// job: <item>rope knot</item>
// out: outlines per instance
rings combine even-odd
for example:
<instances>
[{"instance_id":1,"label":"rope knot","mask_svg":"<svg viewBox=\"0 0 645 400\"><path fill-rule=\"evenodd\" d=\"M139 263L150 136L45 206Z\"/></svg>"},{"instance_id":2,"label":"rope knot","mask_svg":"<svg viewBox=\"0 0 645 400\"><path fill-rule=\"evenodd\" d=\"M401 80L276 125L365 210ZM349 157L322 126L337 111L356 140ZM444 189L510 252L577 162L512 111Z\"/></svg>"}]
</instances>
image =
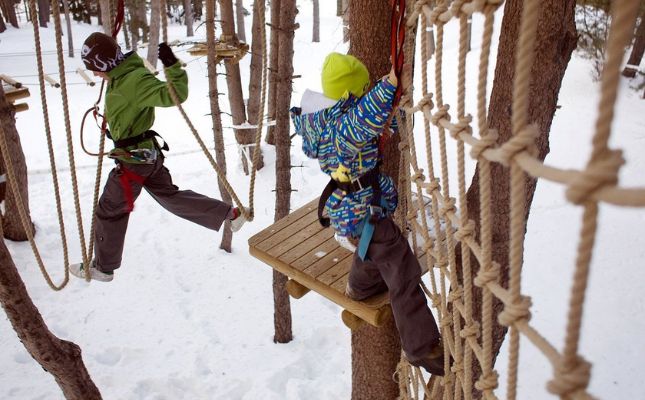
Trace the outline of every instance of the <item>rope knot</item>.
<instances>
[{"instance_id":1,"label":"rope knot","mask_svg":"<svg viewBox=\"0 0 645 400\"><path fill-rule=\"evenodd\" d=\"M437 309L439 309L441 305L441 296L438 294L434 294L430 297L432 305L432 306Z\"/></svg>"},{"instance_id":2,"label":"rope knot","mask_svg":"<svg viewBox=\"0 0 645 400\"><path fill-rule=\"evenodd\" d=\"M441 208L440 207L439 213L442 218L446 218L448 213L454 213L456 210L456 199L453 197L451 197L447 199L446 200Z\"/></svg>"},{"instance_id":3,"label":"rope knot","mask_svg":"<svg viewBox=\"0 0 645 400\"><path fill-rule=\"evenodd\" d=\"M424 170L420 168L412 175L411 176L411 181L412 181L420 185L423 185L424 182L426 178L425 179L424 173L423 175Z\"/></svg>"},{"instance_id":4,"label":"rope knot","mask_svg":"<svg viewBox=\"0 0 645 400\"><path fill-rule=\"evenodd\" d=\"M517 321L522 320L527 320L531 318L530 308L532 304L530 297L526 296L520 296L519 301L515 301L505 305L504 310L499 314L498 319L499 323L504 326L510 326Z\"/></svg>"},{"instance_id":5,"label":"rope knot","mask_svg":"<svg viewBox=\"0 0 645 400\"><path fill-rule=\"evenodd\" d=\"M455 289L451 290L448 296L448 302L454 303L456 300L460 300L463 296L464 292L462 287Z\"/></svg>"},{"instance_id":6,"label":"rope knot","mask_svg":"<svg viewBox=\"0 0 645 400\"><path fill-rule=\"evenodd\" d=\"M425 187L427 195L432 195L434 191L438 190L440 189L440 185L439 180L433 177L427 182L422 185Z\"/></svg>"},{"instance_id":7,"label":"rope knot","mask_svg":"<svg viewBox=\"0 0 645 400\"><path fill-rule=\"evenodd\" d=\"M442 2L434 7L429 17L430 23L434 25L444 24L450 20L451 16L448 6Z\"/></svg>"},{"instance_id":8,"label":"rope knot","mask_svg":"<svg viewBox=\"0 0 645 400\"><path fill-rule=\"evenodd\" d=\"M581 204L588 200L591 195L604 187L613 186L618 182L618 172L625 161L620 150L608 150L600 157L590 162L587 167L571 185L566 192L566 196L568 200L575 204Z\"/></svg>"},{"instance_id":9,"label":"rope knot","mask_svg":"<svg viewBox=\"0 0 645 400\"><path fill-rule=\"evenodd\" d=\"M457 241L462 242L464 241L464 239L472 237L475 231L476 226L475 221L471 220L467 220L469 221L463 226L459 227L459 229L455 232L454 236Z\"/></svg>"},{"instance_id":10,"label":"rope knot","mask_svg":"<svg viewBox=\"0 0 645 400\"><path fill-rule=\"evenodd\" d=\"M459 334L461 338L466 339L469 337L473 337L478 338L480 335L480 326L478 322L473 321L469 324L468 324L461 330Z\"/></svg>"},{"instance_id":11,"label":"rope knot","mask_svg":"<svg viewBox=\"0 0 645 400\"><path fill-rule=\"evenodd\" d=\"M449 328L452 324L452 319L451 315L444 315L440 322L440 326L443 328Z\"/></svg>"},{"instance_id":12,"label":"rope knot","mask_svg":"<svg viewBox=\"0 0 645 400\"><path fill-rule=\"evenodd\" d=\"M463 360L459 360L455 359L453 364L451 368L451 371L456 374L460 373L464 371L464 365Z\"/></svg>"},{"instance_id":13,"label":"rope knot","mask_svg":"<svg viewBox=\"0 0 645 400\"><path fill-rule=\"evenodd\" d=\"M454 0L451 6L450 10L452 14L453 15L458 18L462 17L463 16L468 16L469 14L462 9L465 3L471 1L469 0Z\"/></svg>"},{"instance_id":14,"label":"rope knot","mask_svg":"<svg viewBox=\"0 0 645 400\"><path fill-rule=\"evenodd\" d=\"M402 152L407 150L409 147L408 141L406 140L401 140L398 144L397 146L398 150Z\"/></svg>"},{"instance_id":15,"label":"rope knot","mask_svg":"<svg viewBox=\"0 0 645 400\"><path fill-rule=\"evenodd\" d=\"M495 261L491 265L482 267L479 271L477 275L474 280L475 285L479 287L483 287L490 282L497 280L499 274L500 266Z\"/></svg>"},{"instance_id":16,"label":"rope knot","mask_svg":"<svg viewBox=\"0 0 645 400\"><path fill-rule=\"evenodd\" d=\"M495 390L498 386L498 373L495 371L491 371L486 374L482 374L475 384L475 388L483 392Z\"/></svg>"},{"instance_id":17,"label":"rope knot","mask_svg":"<svg viewBox=\"0 0 645 400\"><path fill-rule=\"evenodd\" d=\"M487 129L486 131L481 133L480 139L473 145L470 153L471 157L476 160L480 158L481 154L488 149L494 147L496 143L498 138L498 134L497 130L491 129Z\"/></svg>"},{"instance_id":18,"label":"rope knot","mask_svg":"<svg viewBox=\"0 0 645 400\"><path fill-rule=\"evenodd\" d=\"M458 122L450 127L449 132L452 138L458 141L462 133L468 135L472 135L472 129L470 125L472 121L472 115L465 115L467 116L460 117Z\"/></svg>"},{"instance_id":19,"label":"rope knot","mask_svg":"<svg viewBox=\"0 0 645 400\"><path fill-rule=\"evenodd\" d=\"M450 120L450 116L448 112L449 110L449 105L443 105L432 115L431 120L432 124L438 127L441 119L445 119Z\"/></svg>"},{"instance_id":20,"label":"rope knot","mask_svg":"<svg viewBox=\"0 0 645 400\"><path fill-rule=\"evenodd\" d=\"M539 135L539 128L534 124L527 125L500 147L501 155L501 163L506 166L509 166L511 161L517 154L527 150L530 154L535 155L536 151L535 140Z\"/></svg>"},{"instance_id":21,"label":"rope knot","mask_svg":"<svg viewBox=\"0 0 645 400\"><path fill-rule=\"evenodd\" d=\"M572 365L568 366L563 363L556 365L554 378L547 383L547 390L552 393L567 399L570 395L579 390L584 389L588 386L591 374L591 365L586 361L577 355Z\"/></svg>"},{"instance_id":22,"label":"rope knot","mask_svg":"<svg viewBox=\"0 0 645 400\"><path fill-rule=\"evenodd\" d=\"M434 108L433 95L432 93L428 93L420 99L420 100L414 108L414 112L415 111L431 112L431 109Z\"/></svg>"}]
</instances>

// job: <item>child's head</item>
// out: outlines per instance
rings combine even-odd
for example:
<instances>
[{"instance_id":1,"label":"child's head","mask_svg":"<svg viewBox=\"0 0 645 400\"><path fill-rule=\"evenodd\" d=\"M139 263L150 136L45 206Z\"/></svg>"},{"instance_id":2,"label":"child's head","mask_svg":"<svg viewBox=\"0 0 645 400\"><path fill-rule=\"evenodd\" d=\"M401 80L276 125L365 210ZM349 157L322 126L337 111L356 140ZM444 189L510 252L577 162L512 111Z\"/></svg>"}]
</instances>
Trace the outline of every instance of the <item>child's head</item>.
<instances>
[{"instance_id":1,"label":"child's head","mask_svg":"<svg viewBox=\"0 0 645 400\"><path fill-rule=\"evenodd\" d=\"M125 58L118 43L111 36L98 32L94 32L84 42L81 52L81 57L87 69L91 71L106 73L116 67Z\"/></svg>"},{"instance_id":2,"label":"child's head","mask_svg":"<svg viewBox=\"0 0 645 400\"><path fill-rule=\"evenodd\" d=\"M321 75L323 92L325 96L334 100L338 100L344 97L349 93L357 97L361 97L366 91L369 86L369 74L365 65L355 57L334 52L331 52L324 61Z\"/></svg>"}]
</instances>

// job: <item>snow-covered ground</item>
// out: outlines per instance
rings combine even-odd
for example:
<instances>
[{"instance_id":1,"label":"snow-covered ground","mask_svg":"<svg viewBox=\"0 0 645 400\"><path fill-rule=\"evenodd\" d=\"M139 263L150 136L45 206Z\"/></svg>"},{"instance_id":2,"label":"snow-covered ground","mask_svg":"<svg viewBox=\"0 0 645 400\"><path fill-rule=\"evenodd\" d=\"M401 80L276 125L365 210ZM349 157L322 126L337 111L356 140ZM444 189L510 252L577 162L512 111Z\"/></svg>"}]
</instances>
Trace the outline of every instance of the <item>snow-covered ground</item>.
<instances>
[{"instance_id":1,"label":"snow-covered ground","mask_svg":"<svg viewBox=\"0 0 645 400\"><path fill-rule=\"evenodd\" d=\"M350 334L339 319L340 308L314 294L292 302L294 339L290 344L274 344L271 269L247 254L247 238L273 221L274 148L263 144L266 167L260 171L256 193L256 220L235 235L232 255L218 249L219 235L170 215L143 193L130 220L123 266L109 285L74 280L60 293L51 291L43 280L27 243L7 243L31 296L51 330L60 337L79 344L89 371L105 399L347 399L351 389ZM645 212L603 205L585 314L581 353L594 364L591 391L603 399L643 399L641 359L645 354L643 303L641 292ZM528 225L523 286L534 302L532 323L558 348L562 347L568 298L581 215L580 209L566 203L562 186L540 181ZM29 112L18 114L18 126L29 169L31 215L37 226L37 242L55 282L62 280L62 253L54 207L37 81L33 37L29 24L9 29L0 35L0 72L19 78L30 87ZM589 156L599 85L591 81L588 62L574 57L568 68L553 126L548 164L569 168L582 168ZM0 399L62 399L61 393L51 376L31 359L4 316L0 320ZM319 89L319 72L323 57L330 51L344 51L341 20L335 16L335 2L321 2L321 43L311 43L311 2L301 0L295 46L295 71L304 77L295 81L294 105L305 88ZM155 128L168 140L172 149L166 163L178 185L219 198L215 175L175 109L159 109ZM623 81L611 146L623 149L628 162L621 174L621 184L628 186L644 185L641 172L645 167L645 119L642 112L645 103ZM86 228L89 224L95 160L81 152L78 137L80 118L97 97L97 88L87 87L73 71L83 63L77 58L66 58L76 159ZM185 107L206 141L211 141L205 58L190 57L183 46L175 51L188 65L191 93ZM543 386L552 374L547 361L528 343L522 343L519 399L550 399ZM293 209L316 197L326 180L314 163L302 156L297 138L292 149L293 165L303 165L292 170ZM59 89L46 89L61 182L69 182L66 145ZM244 202L247 198L248 180L237 164L238 150L230 128L225 135L230 178ZM454 23L446 30L445 98L454 105L456 42ZM80 258L70 186L64 184L63 194L71 255ZM46 72L57 78L53 27L41 30L45 51ZM473 51L469 57L469 94L474 94L481 22L476 18ZM76 49L96 26L73 24ZM505 348L497 364L501 372L500 395L504 393ZM185 28L170 25L171 39L185 39ZM97 149L96 130L88 129L85 136L90 148ZM243 80L247 82L249 57L242 61ZM205 36L204 28L196 28L197 38ZM228 110L226 98L221 96L222 108Z\"/></svg>"}]
</instances>

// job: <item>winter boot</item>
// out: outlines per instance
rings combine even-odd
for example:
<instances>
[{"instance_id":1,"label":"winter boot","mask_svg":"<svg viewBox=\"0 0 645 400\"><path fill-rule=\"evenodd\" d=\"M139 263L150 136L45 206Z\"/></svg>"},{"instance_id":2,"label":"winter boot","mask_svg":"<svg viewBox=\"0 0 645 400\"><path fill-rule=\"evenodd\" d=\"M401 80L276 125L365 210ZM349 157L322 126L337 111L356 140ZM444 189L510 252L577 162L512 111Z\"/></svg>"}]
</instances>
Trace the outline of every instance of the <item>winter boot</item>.
<instances>
[{"instance_id":1,"label":"winter boot","mask_svg":"<svg viewBox=\"0 0 645 400\"><path fill-rule=\"evenodd\" d=\"M241 211L238 207L236 207L232 209L233 217L234 218L230 218L231 224L231 228L232 232L238 232L247 220L243 213ZM250 209L245 207L246 214L250 213Z\"/></svg>"},{"instance_id":2,"label":"winter boot","mask_svg":"<svg viewBox=\"0 0 645 400\"><path fill-rule=\"evenodd\" d=\"M108 282L112 281L114 276L113 272L109 272L109 273L98 270L95 266L94 260L90 261L90 269L89 267L90 274L90 279L103 282ZM81 279L85 279L85 275L84 266L82 262L81 263L71 264L69 267L69 272L73 275Z\"/></svg>"},{"instance_id":3,"label":"winter boot","mask_svg":"<svg viewBox=\"0 0 645 400\"><path fill-rule=\"evenodd\" d=\"M433 375L440 376L444 376L444 349L441 340L429 353L420 359L415 361L410 360L410 364L414 366L423 368L429 373Z\"/></svg>"}]
</instances>

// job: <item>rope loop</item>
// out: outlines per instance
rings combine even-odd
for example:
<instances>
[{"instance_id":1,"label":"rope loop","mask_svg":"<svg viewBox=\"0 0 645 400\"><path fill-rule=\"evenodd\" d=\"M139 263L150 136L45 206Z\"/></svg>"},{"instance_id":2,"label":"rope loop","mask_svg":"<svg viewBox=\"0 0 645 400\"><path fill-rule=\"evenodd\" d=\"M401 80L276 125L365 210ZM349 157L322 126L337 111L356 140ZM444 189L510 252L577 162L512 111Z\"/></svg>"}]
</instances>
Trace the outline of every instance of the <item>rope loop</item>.
<instances>
[{"instance_id":1,"label":"rope loop","mask_svg":"<svg viewBox=\"0 0 645 400\"><path fill-rule=\"evenodd\" d=\"M483 287L490 282L497 280L499 274L500 268L499 263L494 262L489 266L485 266L480 269L477 275L474 280L474 284L479 287Z\"/></svg>"},{"instance_id":2,"label":"rope loop","mask_svg":"<svg viewBox=\"0 0 645 400\"><path fill-rule=\"evenodd\" d=\"M448 315L446 315L442 317L440 321L440 326L443 328L449 328L452 324L452 316Z\"/></svg>"},{"instance_id":3,"label":"rope loop","mask_svg":"<svg viewBox=\"0 0 645 400\"><path fill-rule=\"evenodd\" d=\"M491 371L486 374L482 374L475 384L476 389L484 392L487 391L492 391L498 387L498 373L495 371Z\"/></svg>"},{"instance_id":4,"label":"rope loop","mask_svg":"<svg viewBox=\"0 0 645 400\"><path fill-rule=\"evenodd\" d=\"M520 296L519 301L514 301L509 304L506 304L503 311L499 314L498 319L499 323L504 326L510 326L517 321L522 320L529 320L531 316L530 309L532 303L530 297L526 296Z\"/></svg>"},{"instance_id":5,"label":"rope loop","mask_svg":"<svg viewBox=\"0 0 645 400\"><path fill-rule=\"evenodd\" d=\"M448 302L453 303L458 300L459 300L463 297L464 293L463 288L459 287L459 288L451 290L447 298Z\"/></svg>"},{"instance_id":6,"label":"rope loop","mask_svg":"<svg viewBox=\"0 0 645 400\"><path fill-rule=\"evenodd\" d=\"M450 136L454 139L459 141L461 134L472 135L472 129L470 125L472 121L472 115L465 115L467 116L460 117L458 122L452 126L449 130Z\"/></svg>"},{"instance_id":7,"label":"rope loop","mask_svg":"<svg viewBox=\"0 0 645 400\"><path fill-rule=\"evenodd\" d=\"M441 106L440 106L436 113L433 114L431 118L431 123L436 126L439 126L440 120L445 119L449 120L450 122L450 116L448 112L450 107L449 105L445 104Z\"/></svg>"},{"instance_id":8,"label":"rope loop","mask_svg":"<svg viewBox=\"0 0 645 400\"><path fill-rule=\"evenodd\" d=\"M579 390L585 389L589 384L591 373L591 364L579 356L576 356L572 366L565 366L563 362L556 366L555 369L554 378L548 382L547 387L548 391L563 398L569 398L574 393Z\"/></svg>"},{"instance_id":9,"label":"rope loop","mask_svg":"<svg viewBox=\"0 0 645 400\"><path fill-rule=\"evenodd\" d=\"M449 13L449 7L443 2L434 7L429 17L430 24L435 25L442 25L449 21L451 17Z\"/></svg>"},{"instance_id":10,"label":"rope loop","mask_svg":"<svg viewBox=\"0 0 645 400\"><path fill-rule=\"evenodd\" d=\"M455 232L454 236L457 241L462 242L467 238L469 238L473 237L476 227L476 222L471 219L463 226L459 227L459 229Z\"/></svg>"},{"instance_id":11,"label":"rope loop","mask_svg":"<svg viewBox=\"0 0 645 400\"><path fill-rule=\"evenodd\" d=\"M500 162L505 166L509 166L511 161L515 155L524 151L527 151L534 156L536 152L535 140L540 134L539 129L536 124L531 124L522 129L499 148L501 154L501 158Z\"/></svg>"},{"instance_id":12,"label":"rope loop","mask_svg":"<svg viewBox=\"0 0 645 400\"><path fill-rule=\"evenodd\" d=\"M446 199L443 205L439 210L439 214L442 218L446 218L449 213L454 213L456 210L456 199L453 197L449 197L451 198Z\"/></svg>"},{"instance_id":13,"label":"rope loop","mask_svg":"<svg viewBox=\"0 0 645 400\"><path fill-rule=\"evenodd\" d=\"M432 294L434 295L430 296L431 302L434 308L438 309L441 305L441 296L438 294Z\"/></svg>"},{"instance_id":14,"label":"rope loop","mask_svg":"<svg viewBox=\"0 0 645 400\"><path fill-rule=\"evenodd\" d=\"M463 8L464 4L470 2L470 0L454 0L451 6L450 10L453 16L460 18L463 16L468 16L469 14Z\"/></svg>"},{"instance_id":15,"label":"rope loop","mask_svg":"<svg viewBox=\"0 0 645 400\"><path fill-rule=\"evenodd\" d=\"M434 192L440 190L440 184L439 180L433 177L427 182L423 185L426 190L427 195L432 195L433 193Z\"/></svg>"},{"instance_id":16,"label":"rope loop","mask_svg":"<svg viewBox=\"0 0 645 400\"><path fill-rule=\"evenodd\" d=\"M481 132L481 137L472 147L470 153L471 158L478 160L484 151L494 147L496 145L498 137L498 131L493 129L489 129L485 132Z\"/></svg>"},{"instance_id":17,"label":"rope loop","mask_svg":"<svg viewBox=\"0 0 645 400\"><path fill-rule=\"evenodd\" d=\"M480 334L480 325L477 321L472 321L472 322L468 324L460 331L459 336L464 339L471 337L479 338Z\"/></svg>"},{"instance_id":18,"label":"rope loop","mask_svg":"<svg viewBox=\"0 0 645 400\"><path fill-rule=\"evenodd\" d=\"M406 109L406 113L407 111L410 115L411 114L418 111L429 112L430 112L433 107L434 109L433 94L431 93L426 93L428 94L424 95L414 107Z\"/></svg>"},{"instance_id":19,"label":"rope loop","mask_svg":"<svg viewBox=\"0 0 645 400\"><path fill-rule=\"evenodd\" d=\"M414 182L420 185L422 185L425 181L426 178L424 174L423 175L424 170L420 168L412 175L410 179Z\"/></svg>"},{"instance_id":20,"label":"rope loop","mask_svg":"<svg viewBox=\"0 0 645 400\"><path fill-rule=\"evenodd\" d=\"M580 205L587 201L592 194L604 187L613 186L618 182L618 173L625 160L620 150L610 150L605 152L595 160L591 162L581 174L570 186L566 192L567 199L573 203Z\"/></svg>"},{"instance_id":21,"label":"rope loop","mask_svg":"<svg viewBox=\"0 0 645 400\"><path fill-rule=\"evenodd\" d=\"M407 140L403 139L397 145L398 150L402 152L405 151L409 149L409 144Z\"/></svg>"},{"instance_id":22,"label":"rope loop","mask_svg":"<svg viewBox=\"0 0 645 400\"><path fill-rule=\"evenodd\" d=\"M464 372L464 365L463 360L457 360L456 357L451 368L451 371L456 374L459 374Z\"/></svg>"}]
</instances>

